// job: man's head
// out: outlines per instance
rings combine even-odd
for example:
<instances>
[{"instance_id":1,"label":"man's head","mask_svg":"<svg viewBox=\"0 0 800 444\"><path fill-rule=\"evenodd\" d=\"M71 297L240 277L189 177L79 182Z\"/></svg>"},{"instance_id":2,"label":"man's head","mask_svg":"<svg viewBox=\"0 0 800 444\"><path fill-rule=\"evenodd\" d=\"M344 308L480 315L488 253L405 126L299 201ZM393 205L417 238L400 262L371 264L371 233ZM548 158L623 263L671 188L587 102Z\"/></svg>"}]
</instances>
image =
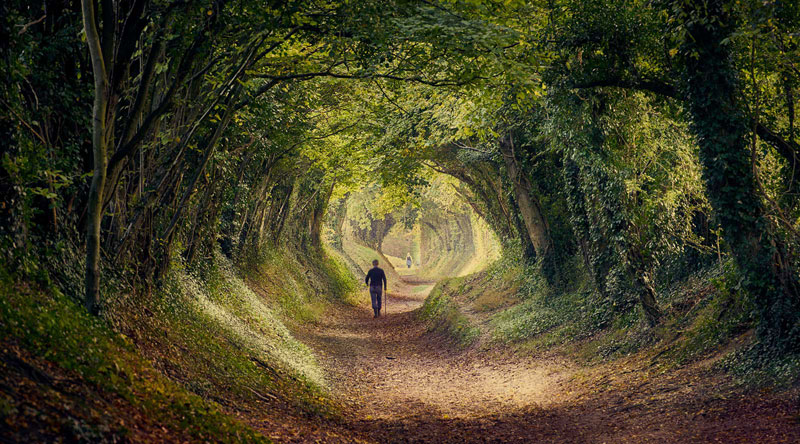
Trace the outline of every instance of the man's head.
<instances>
[{"instance_id":1,"label":"man's head","mask_svg":"<svg viewBox=\"0 0 800 444\"><path fill-rule=\"evenodd\" d=\"M372 265L375 267L377 267L379 263L380 262L376 259L372 261Z\"/></svg>"}]
</instances>

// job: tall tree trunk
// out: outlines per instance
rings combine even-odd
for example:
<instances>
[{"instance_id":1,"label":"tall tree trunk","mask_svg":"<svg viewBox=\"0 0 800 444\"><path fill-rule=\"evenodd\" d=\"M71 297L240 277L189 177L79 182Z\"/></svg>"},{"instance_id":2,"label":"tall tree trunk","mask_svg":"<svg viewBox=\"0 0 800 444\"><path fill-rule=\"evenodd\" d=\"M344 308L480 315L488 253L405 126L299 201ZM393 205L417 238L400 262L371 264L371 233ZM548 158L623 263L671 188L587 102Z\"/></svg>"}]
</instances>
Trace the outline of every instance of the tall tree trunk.
<instances>
[{"instance_id":1,"label":"tall tree trunk","mask_svg":"<svg viewBox=\"0 0 800 444\"><path fill-rule=\"evenodd\" d=\"M322 231L325 214L335 186L335 181L324 194L319 194L313 208L311 217L310 232L312 246L318 248L322 248Z\"/></svg>"},{"instance_id":2,"label":"tall tree trunk","mask_svg":"<svg viewBox=\"0 0 800 444\"><path fill-rule=\"evenodd\" d=\"M564 155L563 173L567 206L570 216L570 222L586 268L594 280L598 291L603 292L605 284L603 279L601 279L593 266L590 242L591 238L584 194L581 186L580 169L572 157Z\"/></svg>"},{"instance_id":3,"label":"tall tree trunk","mask_svg":"<svg viewBox=\"0 0 800 444\"><path fill-rule=\"evenodd\" d=\"M687 26L687 38L683 45L683 53L688 55L685 60L685 83L692 123L700 148L700 156L710 201L724 232L724 236L742 273L747 291L754 299L760 311L759 330L761 339L778 350L799 349L800 294L796 273L782 256L782 241L775 233L766 216L763 203L758 193L747 136L747 121L735 99L740 92L727 41L734 30L724 0L708 0L704 2L688 1L679 3L689 19Z\"/></svg>"},{"instance_id":4,"label":"tall tree trunk","mask_svg":"<svg viewBox=\"0 0 800 444\"><path fill-rule=\"evenodd\" d=\"M553 245L549 230L549 226L538 201L533 195L533 188L525 172L519 167L515 150L513 136L510 134L500 142L500 150L505 162L512 185L516 203L523 221L528 236L537 256L542 262L542 266L548 279L552 282L558 282L558 266L554 257Z\"/></svg>"},{"instance_id":5,"label":"tall tree trunk","mask_svg":"<svg viewBox=\"0 0 800 444\"><path fill-rule=\"evenodd\" d=\"M532 196L532 188L525 174L519 167L515 155L513 137L510 135L500 143L500 149L506 165L520 212L529 236L538 257L545 258L552 246L547 224L538 202Z\"/></svg>"},{"instance_id":6,"label":"tall tree trunk","mask_svg":"<svg viewBox=\"0 0 800 444\"><path fill-rule=\"evenodd\" d=\"M279 243L284 229L287 216L291 210L291 198L294 192L295 185L295 181L291 181L287 186L285 197L283 198L277 217L277 221L273 226L272 238L276 246Z\"/></svg>"},{"instance_id":7,"label":"tall tree trunk","mask_svg":"<svg viewBox=\"0 0 800 444\"><path fill-rule=\"evenodd\" d=\"M657 295L651 274L647 269L644 258L640 250L629 244L627 254L636 286L636 292L647 321L651 327L657 325L662 315L662 313L658 305L656 297Z\"/></svg>"},{"instance_id":8,"label":"tall tree trunk","mask_svg":"<svg viewBox=\"0 0 800 444\"><path fill-rule=\"evenodd\" d=\"M105 62L96 19L96 5L93 0L81 0L82 12L85 32L93 69L94 81L94 98L92 118L93 175L90 188L87 212L86 229L85 306L90 313L95 314L99 311L100 264L100 234L102 217L103 195L106 179L107 153L111 135L108 131L108 99L109 87Z\"/></svg>"}]
</instances>

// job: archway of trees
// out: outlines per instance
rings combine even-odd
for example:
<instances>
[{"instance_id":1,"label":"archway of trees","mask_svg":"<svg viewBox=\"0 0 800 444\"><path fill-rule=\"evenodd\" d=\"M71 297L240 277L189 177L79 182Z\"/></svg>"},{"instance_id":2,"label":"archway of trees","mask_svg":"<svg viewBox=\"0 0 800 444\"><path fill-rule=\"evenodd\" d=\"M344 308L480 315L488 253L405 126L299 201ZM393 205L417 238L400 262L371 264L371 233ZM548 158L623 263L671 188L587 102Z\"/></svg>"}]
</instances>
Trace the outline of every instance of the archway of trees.
<instances>
[{"instance_id":1,"label":"archway of trees","mask_svg":"<svg viewBox=\"0 0 800 444\"><path fill-rule=\"evenodd\" d=\"M555 305L576 291L588 290L600 326L634 314L641 329L660 328L673 307L666 296L681 282L700 271L725 266L734 304L755 328L763 356L786 356L800 351L799 164L795 106L800 85L800 3L708 0L639 2L594 0L540 1L314 1L10 0L0 5L0 106L0 248L8 280L48 282L96 316L121 291L133 302L167 286L172 269L205 270L218 252L245 270L282 250L323 264L347 235L364 246L404 258L402 236L416 236L414 257L429 259L431 276L458 275L481 268L469 263L475 255L525 268Z\"/></svg>"}]
</instances>

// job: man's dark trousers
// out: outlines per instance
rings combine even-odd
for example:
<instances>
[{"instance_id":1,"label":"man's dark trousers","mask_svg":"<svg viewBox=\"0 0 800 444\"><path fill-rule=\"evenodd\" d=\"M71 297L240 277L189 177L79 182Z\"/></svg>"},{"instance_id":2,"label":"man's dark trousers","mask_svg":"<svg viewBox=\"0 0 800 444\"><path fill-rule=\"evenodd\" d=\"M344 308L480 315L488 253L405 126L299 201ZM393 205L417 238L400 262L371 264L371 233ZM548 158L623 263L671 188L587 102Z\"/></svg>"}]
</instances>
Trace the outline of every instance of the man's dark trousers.
<instances>
[{"instance_id":1,"label":"man's dark trousers","mask_svg":"<svg viewBox=\"0 0 800 444\"><path fill-rule=\"evenodd\" d=\"M370 286L370 293L372 304L373 309L376 315L378 315L381 309L382 287L380 286Z\"/></svg>"}]
</instances>

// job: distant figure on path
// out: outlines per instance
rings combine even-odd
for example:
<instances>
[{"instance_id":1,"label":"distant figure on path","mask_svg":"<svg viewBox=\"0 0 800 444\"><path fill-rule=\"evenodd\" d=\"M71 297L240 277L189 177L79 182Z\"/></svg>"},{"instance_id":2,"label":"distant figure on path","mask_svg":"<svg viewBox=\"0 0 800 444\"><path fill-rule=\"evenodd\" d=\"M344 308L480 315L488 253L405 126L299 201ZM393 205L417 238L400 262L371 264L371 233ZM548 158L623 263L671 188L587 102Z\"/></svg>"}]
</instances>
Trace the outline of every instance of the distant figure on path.
<instances>
[{"instance_id":1,"label":"distant figure on path","mask_svg":"<svg viewBox=\"0 0 800 444\"><path fill-rule=\"evenodd\" d=\"M365 283L369 288L375 318L380 317L382 291L387 289L387 280L384 271L378 267L379 262L377 259L372 261L373 268L369 270L366 276Z\"/></svg>"},{"instance_id":2,"label":"distant figure on path","mask_svg":"<svg viewBox=\"0 0 800 444\"><path fill-rule=\"evenodd\" d=\"M406 260L407 268L409 268L410 269L412 265L412 258L409 251L409 253L407 255Z\"/></svg>"}]
</instances>

